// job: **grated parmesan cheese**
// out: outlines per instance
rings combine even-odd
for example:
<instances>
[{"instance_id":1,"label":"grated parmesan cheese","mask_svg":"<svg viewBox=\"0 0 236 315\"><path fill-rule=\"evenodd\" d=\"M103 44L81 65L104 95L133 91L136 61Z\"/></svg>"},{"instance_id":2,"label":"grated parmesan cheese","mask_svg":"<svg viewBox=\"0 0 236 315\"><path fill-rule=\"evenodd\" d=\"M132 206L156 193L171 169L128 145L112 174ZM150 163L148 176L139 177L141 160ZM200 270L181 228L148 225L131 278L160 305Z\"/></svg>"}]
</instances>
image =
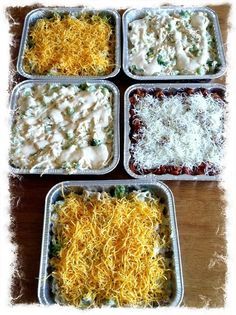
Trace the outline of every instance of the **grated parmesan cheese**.
<instances>
[{"instance_id":1,"label":"grated parmesan cheese","mask_svg":"<svg viewBox=\"0 0 236 315\"><path fill-rule=\"evenodd\" d=\"M139 131L141 138L137 143L131 145L131 149L136 165L143 169L150 169L157 168L164 165L175 166L185 166L190 168L200 165L202 162L211 163L219 169L221 165L222 153L222 145L224 141L223 129L224 105L224 101L220 99L215 99L210 95L204 97L201 93L197 93L190 96L182 95L177 95L169 97L165 97L161 100L148 94L144 97L138 99L134 109L135 113L144 125Z\"/></svg>"}]
</instances>

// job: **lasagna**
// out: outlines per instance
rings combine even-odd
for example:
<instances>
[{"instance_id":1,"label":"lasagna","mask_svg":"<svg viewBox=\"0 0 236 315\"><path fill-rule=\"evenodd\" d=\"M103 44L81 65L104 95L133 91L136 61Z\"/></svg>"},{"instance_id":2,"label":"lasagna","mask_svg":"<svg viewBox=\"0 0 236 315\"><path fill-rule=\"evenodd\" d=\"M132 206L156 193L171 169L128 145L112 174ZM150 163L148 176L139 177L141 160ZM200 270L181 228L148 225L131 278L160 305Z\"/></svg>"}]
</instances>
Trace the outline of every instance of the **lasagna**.
<instances>
[{"instance_id":1,"label":"lasagna","mask_svg":"<svg viewBox=\"0 0 236 315\"><path fill-rule=\"evenodd\" d=\"M225 104L223 91L219 89L213 89L209 90L202 88L195 89L187 88L182 89L168 89L164 90L158 89L148 90L140 89L134 90L130 96L130 169L135 173L141 175L151 173L159 175L162 174L169 174L178 175L183 174L198 175L202 174L209 175L218 175L223 166L221 164L223 155L224 135L224 126Z\"/></svg>"}]
</instances>

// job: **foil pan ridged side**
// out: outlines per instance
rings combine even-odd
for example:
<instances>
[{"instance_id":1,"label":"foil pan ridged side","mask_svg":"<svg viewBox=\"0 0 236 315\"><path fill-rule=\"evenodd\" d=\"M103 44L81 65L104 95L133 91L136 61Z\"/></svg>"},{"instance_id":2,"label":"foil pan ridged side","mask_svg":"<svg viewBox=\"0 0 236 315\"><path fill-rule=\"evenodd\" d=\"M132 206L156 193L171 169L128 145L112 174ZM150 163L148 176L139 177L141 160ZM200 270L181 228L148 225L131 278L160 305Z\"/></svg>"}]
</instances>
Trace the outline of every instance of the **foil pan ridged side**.
<instances>
[{"instance_id":1,"label":"foil pan ridged side","mask_svg":"<svg viewBox=\"0 0 236 315\"><path fill-rule=\"evenodd\" d=\"M226 63L222 37L219 22L217 15L214 10L206 7L196 7L165 6L158 8L154 8L130 9L126 10L122 18L123 36L123 69L126 75L136 80L156 80L161 81L174 80L172 81L187 80L208 81L217 78L221 76L225 73L226 69ZM221 66L219 71L215 74L197 75L167 75L145 76L136 75L132 73L129 69L128 32L128 27L129 23L135 20L140 19L146 16L147 12L154 15L164 11L168 13L181 11L185 10L193 12L202 12L207 14L213 23L214 32L219 61L221 62Z\"/></svg>"},{"instance_id":2,"label":"foil pan ridged side","mask_svg":"<svg viewBox=\"0 0 236 315\"><path fill-rule=\"evenodd\" d=\"M129 162L131 156L129 151L130 145L130 137L129 139L130 127L129 120L130 116L129 112L130 106L129 96L132 91L138 89L143 89L147 90L159 88L162 89L169 89L174 88L172 89L195 88L204 88L209 90L214 89L218 89L224 92L226 91L225 86L220 84L214 83L203 83L205 84L197 83L151 83L147 84L143 83L138 83L140 84L135 84L131 86L125 91L124 100L124 167L126 171L131 177L136 178L142 179L163 180L189 180L194 181L192 180L203 181L221 181L221 175L210 176L208 175L186 175L188 174L176 175L167 174L159 175L151 174L151 173L144 175L139 175L135 173L130 169Z\"/></svg>"},{"instance_id":3,"label":"foil pan ridged side","mask_svg":"<svg viewBox=\"0 0 236 315\"><path fill-rule=\"evenodd\" d=\"M54 295L50 284L49 275L49 249L51 236L50 232L52 224L51 217L52 206L56 201L61 200L62 191L65 194L71 191L76 192L80 192L85 189L95 191L109 191L109 189L117 185L123 185L128 187L132 187L136 189L143 188L150 189L160 197L163 198L166 205L170 220L171 236L173 254L174 268L174 284L173 282L174 293L171 302L169 306L179 306L182 300L184 293L184 289L181 258L177 223L174 199L172 192L163 182L154 182L147 180L107 180L105 181L101 180L99 181L68 181L59 183L50 189L46 197L45 204L44 221L42 239L41 255L38 288L38 297L41 304L48 305L56 303Z\"/></svg>"},{"instance_id":4,"label":"foil pan ridged side","mask_svg":"<svg viewBox=\"0 0 236 315\"><path fill-rule=\"evenodd\" d=\"M35 85L53 84L70 85L79 85L85 83L92 84L97 86L101 85L106 87L112 92L113 98L113 105L112 103L113 111L113 157L111 161L108 165L101 169L95 170L91 169L83 170L77 170L71 175L99 175L106 174L112 171L117 165L119 161L120 155L120 130L119 126L120 96L119 90L115 84L109 81L105 80L88 80L90 79L82 80L64 80L44 80L46 81L38 80L30 80L24 81L15 86L11 95L10 102L10 108L12 112L11 123L12 125L14 121L14 113L17 107L17 99L19 95L20 91L28 87L31 87ZM68 171L62 169L56 169L45 171L42 169L33 169L33 171L17 168L11 165L10 166L10 171L15 174L39 174L62 175L68 175Z\"/></svg>"},{"instance_id":5,"label":"foil pan ridged side","mask_svg":"<svg viewBox=\"0 0 236 315\"><path fill-rule=\"evenodd\" d=\"M17 70L20 75L29 79L53 80L58 79L105 79L116 76L119 73L121 65L120 40L120 17L119 13L115 10L107 9L100 10L85 8L77 7L79 8L71 7L60 7L56 8L40 8L33 10L27 14L24 24L21 40L17 63ZM30 26L35 24L38 19L47 17L53 13L60 13L81 14L85 13L94 14L101 14L105 16L109 17L114 25L115 39L115 65L114 69L110 74L97 76L77 76L55 75L42 75L27 73L24 69L23 61L24 57L24 53L27 43L29 32Z\"/></svg>"}]
</instances>

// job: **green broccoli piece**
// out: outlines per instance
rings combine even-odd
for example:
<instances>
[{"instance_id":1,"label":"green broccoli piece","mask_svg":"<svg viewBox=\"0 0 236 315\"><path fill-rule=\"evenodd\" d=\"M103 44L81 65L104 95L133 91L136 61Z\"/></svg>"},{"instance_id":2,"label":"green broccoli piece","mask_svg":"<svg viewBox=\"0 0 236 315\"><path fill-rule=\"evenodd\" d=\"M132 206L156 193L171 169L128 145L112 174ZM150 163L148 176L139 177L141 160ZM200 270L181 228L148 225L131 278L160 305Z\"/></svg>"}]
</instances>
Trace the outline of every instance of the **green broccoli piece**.
<instances>
[{"instance_id":1,"label":"green broccoli piece","mask_svg":"<svg viewBox=\"0 0 236 315\"><path fill-rule=\"evenodd\" d=\"M114 196L119 199L125 197L127 193L126 187L122 185L119 185L115 187L114 192Z\"/></svg>"},{"instance_id":2,"label":"green broccoli piece","mask_svg":"<svg viewBox=\"0 0 236 315\"><path fill-rule=\"evenodd\" d=\"M50 251L53 257L54 256L58 256L60 251L62 247L62 244L60 242L56 241L54 242L52 242L51 245Z\"/></svg>"},{"instance_id":3,"label":"green broccoli piece","mask_svg":"<svg viewBox=\"0 0 236 315\"><path fill-rule=\"evenodd\" d=\"M90 145L93 146L98 146L103 142L101 140L97 139L93 139L90 141Z\"/></svg>"},{"instance_id":4,"label":"green broccoli piece","mask_svg":"<svg viewBox=\"0 0 236 315\"><path fill-rule=\"evenodd\" d=\"M160 55L158 55L157 60L158 64L165 66L169 65L168 64L168 62L164 61L162 56Z\"/></svg>"}]
</instances>

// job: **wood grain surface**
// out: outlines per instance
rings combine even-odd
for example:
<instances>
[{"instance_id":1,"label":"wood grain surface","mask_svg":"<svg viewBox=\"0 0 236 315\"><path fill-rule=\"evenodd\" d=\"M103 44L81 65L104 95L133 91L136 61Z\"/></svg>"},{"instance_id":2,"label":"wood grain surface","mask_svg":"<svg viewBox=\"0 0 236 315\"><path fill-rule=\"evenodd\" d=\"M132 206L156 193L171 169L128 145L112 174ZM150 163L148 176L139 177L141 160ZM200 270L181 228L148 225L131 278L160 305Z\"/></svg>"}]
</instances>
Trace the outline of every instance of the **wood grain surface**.
<instances>
[{"instance_id":1,"label":"wood grain surface","mask_svg":"<svg viewBox=\"0 0 236 315\"><path fill-rule=\"evenodd\" d=\"M220 307L224 306L224 292L226 269L225 257L226 253L225 244L225 214L224 193L216 182L191 182L169 181L165 183L172 189L175 198L183 267L183 271L185 292L183 305L191 307ZM18 267L12 277L12 303L38 303L37 294L37 287L43 223L45 197L49 189L58 182L71 179L75 180L118 179L126 179L130 178L123 169L123 97L125 89L136 82L124 76L123 70L113 81L121 90L121 115L120 119L121 135L121 159L116 169L109 174L102 176L41 176L33 175L9 177L9 181L11 196L12 241L18 245ZM11 48L11 56L9 93L16 84L24 79L16 73L15 69L24 18L30 10L41 5L37 5L33 7L9 7L7 11L13 37ZM230 9L228 5L211 6L218 14L225 47L226 49L227 25L227 19ZM226 81L224 77L216 81L223 83Z\"/></svg>"}]
</instances>

